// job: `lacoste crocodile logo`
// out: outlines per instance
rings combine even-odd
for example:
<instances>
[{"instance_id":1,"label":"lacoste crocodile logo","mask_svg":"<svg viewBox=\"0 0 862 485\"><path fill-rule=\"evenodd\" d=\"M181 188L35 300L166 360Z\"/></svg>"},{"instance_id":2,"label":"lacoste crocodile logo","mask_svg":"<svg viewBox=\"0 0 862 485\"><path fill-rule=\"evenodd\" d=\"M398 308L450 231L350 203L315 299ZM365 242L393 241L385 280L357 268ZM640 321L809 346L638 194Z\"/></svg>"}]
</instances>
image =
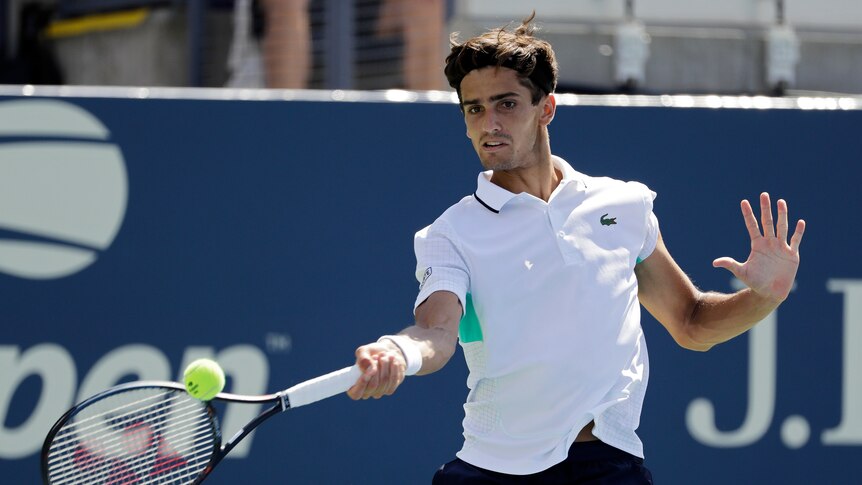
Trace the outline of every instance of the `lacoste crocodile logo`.
<instances>
[{"instance_id":1,"label":"lacoste crocodile logo","mask_svg":"<svg viewBox=\"0 0 862 485\"><path fill-rule=\"evenodd\" d=\"M601 224L604 226L616 225L617 224L615 216L614 218L607 218L608 214L607 213L603 215L602 215L600 219Z\"/></svg>"}]
</instances>

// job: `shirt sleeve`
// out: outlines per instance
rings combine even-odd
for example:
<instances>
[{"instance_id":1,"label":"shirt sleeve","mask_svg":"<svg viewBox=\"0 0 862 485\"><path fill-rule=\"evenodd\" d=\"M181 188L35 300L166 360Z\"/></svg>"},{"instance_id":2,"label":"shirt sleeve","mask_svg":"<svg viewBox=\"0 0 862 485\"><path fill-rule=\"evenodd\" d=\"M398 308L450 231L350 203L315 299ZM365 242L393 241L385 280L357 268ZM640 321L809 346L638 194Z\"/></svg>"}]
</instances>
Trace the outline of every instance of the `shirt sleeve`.
<instances>
[{"instance_id":1,"label":"shirt sleeve","mask_svg":"<svg viewBox=\"0 0 862 485\"><path fill-rule=\"evenodd\" d=\"M456 243L456 236L449 225L445 221L439 220L415 234L414 247L417 262L416 271L416 277L419 284L419 292L414 305L414 310L432 294L437 291L450 291L458 297L464 312L466 297L469 286L469 271L465 260Z\"/></svg>"},{"instance_id":2,"label":"shirt sleeve","mask_svg":"<svg viewBox=\"0 0 862 485\"><path fill-rule=\"evenodd\" d=\"M638 262L646 259L654 250L656 246L659 233L659 225L658 220L653 210L653 202L657 195L654 191L643 185L646 220L645 238L640 252L638 255Z\"/></svg>"}]
</instances>

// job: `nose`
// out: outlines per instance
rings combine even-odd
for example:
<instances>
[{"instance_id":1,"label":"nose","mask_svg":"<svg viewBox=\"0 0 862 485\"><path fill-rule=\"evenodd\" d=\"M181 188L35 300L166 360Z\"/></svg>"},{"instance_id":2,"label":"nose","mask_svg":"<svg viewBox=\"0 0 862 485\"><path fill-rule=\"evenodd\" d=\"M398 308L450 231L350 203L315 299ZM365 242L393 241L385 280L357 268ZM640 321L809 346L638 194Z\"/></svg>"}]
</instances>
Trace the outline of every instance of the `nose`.
<instances>
[{"instance_id":1,"label":"nose","mask_svg":"<svg viewBox=\"0 0 862 485\"><path fill-rule=\"evenodd\" d=\"M496 133L500 131L501 127L496 113L492 110L487 110L483 119L483 131L487 133Z\"/></svg>"}]
</instances>

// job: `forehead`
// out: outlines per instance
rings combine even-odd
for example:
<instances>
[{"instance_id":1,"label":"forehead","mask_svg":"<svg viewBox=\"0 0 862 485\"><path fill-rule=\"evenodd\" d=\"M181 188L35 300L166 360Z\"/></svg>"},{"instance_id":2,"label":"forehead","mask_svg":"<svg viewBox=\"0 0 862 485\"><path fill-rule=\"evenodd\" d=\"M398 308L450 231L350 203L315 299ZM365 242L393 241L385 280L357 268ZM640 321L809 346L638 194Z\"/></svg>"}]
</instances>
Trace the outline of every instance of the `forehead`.
<instances>
[{"instance_id":1,"label":"forehead","mask_svg":"<svg viewBox=\"0 0 862 485\"><path fill-rule=\"evenodd\" d=\"M510 92L530 98L530 91L521 83L517 71L506 67L489 66L471 71L463 78L460 88L463 101L486 101L497 94Z\"/></svg>"}]
</instances>

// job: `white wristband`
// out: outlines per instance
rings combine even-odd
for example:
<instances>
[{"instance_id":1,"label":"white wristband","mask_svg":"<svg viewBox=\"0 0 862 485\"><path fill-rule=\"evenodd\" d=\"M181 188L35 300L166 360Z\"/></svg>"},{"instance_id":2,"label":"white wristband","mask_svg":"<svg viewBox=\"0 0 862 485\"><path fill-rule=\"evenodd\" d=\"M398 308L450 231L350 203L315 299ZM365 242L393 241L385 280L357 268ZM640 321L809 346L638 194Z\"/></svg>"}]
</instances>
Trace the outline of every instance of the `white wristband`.
<instances>
[{"instance_id":1,"label":"white wristband","mask_svg":"<svg viewBox=\"0 0 862 485\"><path fill-rule=\"evenodd\" d=\"M422 364L422 355L417 345L410 338L398 335L386 335L379 338L378 343L385 339L394 343L401 351L405 359L407 367L405 374L407 376L415 375L421 368Z\"/></svg>"}]
</instances>

